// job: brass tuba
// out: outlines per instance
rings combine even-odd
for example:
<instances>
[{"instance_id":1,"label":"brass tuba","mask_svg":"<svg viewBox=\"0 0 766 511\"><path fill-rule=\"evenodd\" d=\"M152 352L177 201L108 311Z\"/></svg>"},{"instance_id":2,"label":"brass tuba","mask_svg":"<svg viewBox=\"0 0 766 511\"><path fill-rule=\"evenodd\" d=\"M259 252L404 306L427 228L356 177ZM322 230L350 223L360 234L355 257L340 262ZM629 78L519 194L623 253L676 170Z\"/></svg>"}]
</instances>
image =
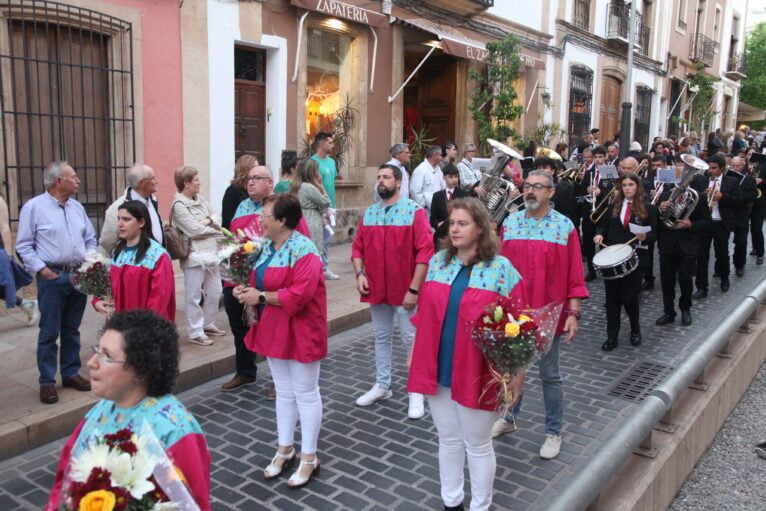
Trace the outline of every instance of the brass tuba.
<instances>
[{"instance_id":1,"label":"brass tuba","mask_svg":"<svg viewBox=\"0 0 766 511\"><path fill-rule=\"evenodd\" d=\"M493 139L487 139L487 143L493 148L493 154L491 159L489 172L483 173L479 184L484 190L484 194L479 196L480 201L485 205L493 221L499 225L507 214L519 208L520 204L514 201L521 195L517 187L511 182L501 177L505 168L512 159L523 159L520 154L506 145Z\"/></svg>"},{"instance_id":2,"label":"brass tuba","mask_svg":"<svg viewBox=\"0 0 766 511\"><path fill-rule=\"evenodd\" d=\"M710 167L705 161L690 154L683 154L681 157L684 163L684 168L681 178L668 199L671 203L669 207L661 213L661 220L666 227L671 228L676 228L679 221L688 219L693 212L699 200L699 196L698 192L689 186L695 175L701 172L704 172Z\"/></svg>"}]
</instances>

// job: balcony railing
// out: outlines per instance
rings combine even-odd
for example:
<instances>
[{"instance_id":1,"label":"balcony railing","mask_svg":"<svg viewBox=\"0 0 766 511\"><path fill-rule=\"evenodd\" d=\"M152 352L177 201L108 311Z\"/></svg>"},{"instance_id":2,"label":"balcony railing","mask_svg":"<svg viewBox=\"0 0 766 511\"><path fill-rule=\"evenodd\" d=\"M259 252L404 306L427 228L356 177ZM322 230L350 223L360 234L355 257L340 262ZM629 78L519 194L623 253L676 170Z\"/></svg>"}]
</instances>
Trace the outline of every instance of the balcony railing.
<instances>
[{"instance_id":1,"label":"balcony railing","mask_svg":"<svg viewBox=\"0 0 766 511\"><path fill-rule=\"evenodd\" d=\"M745 54L741 53L735 53L728 59L727 70L727 74L731 78L737 78L746 77L746 67Z\"/></svg>"},{"instance_id":2,"label":"balcony railing","mask_svg":"<svg viewBox=\"0 0 766 511\"><path fill-rule=\"evenodd\" d=\"M692 62L702 62L707 68L713 65L716 50L718 47L718 43L704 35L703 33L696 33L693 38L689 57Z\"/></svg>"},{"instance_id":3,"label":"balcony railing","mask_svg":"<svg viewBox=\"0 0 766 511\"><path fill-rule=\"evenodd\" d=\"M607 29L606 31L608 39L620 39L627 42L629 38L629 21L631 13L630 5L620 2L612 2L608 4L607 21ZM635 46L642 55L648 55L650 35L650 28L642 23L642 16L637 15L635 20L636 34Z\"/></svg>"}]
</instances>

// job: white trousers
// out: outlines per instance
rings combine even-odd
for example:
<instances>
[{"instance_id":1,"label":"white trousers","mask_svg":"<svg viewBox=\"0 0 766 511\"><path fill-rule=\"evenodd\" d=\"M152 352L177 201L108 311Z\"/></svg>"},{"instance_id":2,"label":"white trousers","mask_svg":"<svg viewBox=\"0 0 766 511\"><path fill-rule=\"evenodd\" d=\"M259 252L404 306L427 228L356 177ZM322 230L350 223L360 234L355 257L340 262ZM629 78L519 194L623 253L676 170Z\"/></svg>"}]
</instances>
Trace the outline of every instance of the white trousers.
<instances>
[{"instance_id":1,"label":"white trousers","mask_svg":"<svg viewBox=\"0 0 766 511\"><path fill-rule=\"evenodd\" d=\"M467 454L472 498L470 505L470 511L481 511L488 510L492 504L493 486L496 469L496 462L492 437L492 427L498 413L464 407L452 400L450 388L438 385L436 396L427 396L430 410L439 438L439 467L441 487L441 496L445 506L452 507L464 502L464 465Z\"/></svg>"},{"instance_id":2,"label":"white trousers","mask_svg":"<svg viewBox=\"0 0 766 511\"><path fill-rule=\"evenodd\" d=\"M318 439L322 420L322 403L319 386L320 361L308 363L301 363L297 361L267 358L276 392L276 412L278 436L278 442L280 446L291 446L294 442L294 435L298 419L301 425L301 452L305 454L312 454L316 452Z\"/></svg>"},{"instance_id":3,"label":"white trousers","mask_svg":"<svg viewBox=\"0 0 766 511\"><path fill-rule=\"evenodd\" d=\"M203 335L205 328L214 326L215 317L219 309L219 304L222 291L222 284L218 265L192 267L184 269L185 295L185 305L189 339ZM205 294L204 306L199 305L203 289Z\"/></svg>"},{"instance_id":4,"label":"white trousers","mask_svg":"<svg viewBox=\"0 0 766 511\"><path fill-rule=\"evenodd\" d=\"M376 383L380 388L387 389L391 387L392 341L394 322L398 324L402 341L405 347L409 351L415 335L415 328L410 321L416 310L408 311L402 306L394 306L386 304L371 304L370 308L375 340L376 374Z\"/></svg>"}]
</instances>

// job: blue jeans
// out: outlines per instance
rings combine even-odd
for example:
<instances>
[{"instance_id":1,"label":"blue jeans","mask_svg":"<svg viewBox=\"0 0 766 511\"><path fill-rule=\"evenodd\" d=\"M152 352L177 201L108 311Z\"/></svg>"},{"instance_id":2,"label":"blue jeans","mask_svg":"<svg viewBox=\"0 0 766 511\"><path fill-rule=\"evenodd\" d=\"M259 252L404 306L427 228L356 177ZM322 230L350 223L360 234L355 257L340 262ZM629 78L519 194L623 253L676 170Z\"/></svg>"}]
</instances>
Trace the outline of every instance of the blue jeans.
<instances>
[{"instance_id":1,"label":"blue jeans","mask_svg":"<svg viewBox=\"0 0 766 511\"><path fill-rule=\"evenodd\" d=\"M87 297L72 286L69 273L62 272L57 279L49 280L37 275L38 304L41 316L39 323L40 331L38 339L37 358L40 385L54 385L57 371L57 355L59 351L56 342L60 335L61 339L60 358L61 374L63 379L78 375L81 367L80 354L80 336L79 329L86 305Z\"/></svg>"},{"instance_id":2,"label":"blue jeans","mask_svg":"<svg viewBox=\"0 0 766 511\"><path fill-rule=\"evenodd\" d=\"M540 379L542 383L545 412L545 434L560 435L563 421L563 380L560 372L559 355L560 340L561 336L556 336L553 341L549 352L539 360L538 365ZM506 418L508 422L519 416L523 394L517 402L512 411Z\"/></svg>"}]
</instances>

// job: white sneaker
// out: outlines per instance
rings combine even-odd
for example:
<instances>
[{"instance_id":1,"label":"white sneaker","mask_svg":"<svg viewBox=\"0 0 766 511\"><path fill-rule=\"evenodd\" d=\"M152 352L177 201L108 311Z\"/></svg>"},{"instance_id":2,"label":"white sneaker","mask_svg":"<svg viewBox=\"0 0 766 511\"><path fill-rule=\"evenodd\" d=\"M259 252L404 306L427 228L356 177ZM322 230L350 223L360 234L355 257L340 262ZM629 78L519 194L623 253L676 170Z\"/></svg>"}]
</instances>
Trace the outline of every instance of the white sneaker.
<instances>
[{"instance_id":1,"label":"white sneaker","mask_svg":"<svg viewBox=\"0 0 766 511\"><path fill-rule=\"evenodd\" d=\"M361 396L356 400L356 405L363 407L369 406L380 400L387 399L392 397L392 391L389 389L384 389L377 385L376 383L368 392Z\"/></svg>"},{"instance_id":2,"label":"white sneaker","mask_svg":"<svg viewBox=\"0 0 766 511\"><path fill-rule=\"evenodd\" d=\"M221 336L225 336L226 332L218 328L214 325L209 327L204 328L204 333L209 336L213 336L216 337Z\"/></svg>"},{"instance_id":3,"label":"white sneaker","mask_svg":"<svg viewBox=\"0 0 766 511\"><path fill-rule=\"evenodd\" d=\"M512 433L516 431L517 426L514 418L512 421L508 421L503 417L499 417L495 422L492 429L492 437L495 438L504 434L508 433Z\"/></svg>"},{"instance_id":4,"label":"white sneaker","mask_svg":"<svg viewBox=\"0 0 766 511\"><path fill-rule=\"evenodd\" d=\"M204 334L194 338L190 338L189 341L191 343L203 346L208 346L213 345L213 341L208 337Z\"/></svg>"},{"instance_id":5,"label":"white sneaker","mask_svg":"<svg viewBox=\"0 0 766 511\"><path fill-rule=\"evenodd\" d=\"M540 457L544 459L554 459L559 455L561 443L561 436L559 435L546 434L546 438L540 450Z\"/></svg>"},{"instance_id":6,"label":"white sneaker","mask_svg":"<svg viewBox=\"0 0 766 511\"><path fill-rule=\"evenodd\" d=\"M425 412L424 407L424 398L422 394L416 393L409 393L408 418L415 420L420 419L424 416Z\"/></svg>"},{"instance_id":7,"label":"white sneaker","mask_svg":"<svg viewBox=\"0 0 766 511\"><path fill-rule=\"evenodd\" d=\"M339 280L340 276L336 274L334 274L331 270L327 269L323 272L325 280Z\"/></svg>"},{"instance_id":8,"label":"white sneaker","mask_svg":"<svg viewBox=\"0 0 766 511\"><path fill-rule=\"evenodd\" d=\"M20 307L22 311L26 314L27 318L27 322L28 326L34 325L40 319L40 314L37 308L37 300L22 300Z\"/></svg>"}]
</instances>

